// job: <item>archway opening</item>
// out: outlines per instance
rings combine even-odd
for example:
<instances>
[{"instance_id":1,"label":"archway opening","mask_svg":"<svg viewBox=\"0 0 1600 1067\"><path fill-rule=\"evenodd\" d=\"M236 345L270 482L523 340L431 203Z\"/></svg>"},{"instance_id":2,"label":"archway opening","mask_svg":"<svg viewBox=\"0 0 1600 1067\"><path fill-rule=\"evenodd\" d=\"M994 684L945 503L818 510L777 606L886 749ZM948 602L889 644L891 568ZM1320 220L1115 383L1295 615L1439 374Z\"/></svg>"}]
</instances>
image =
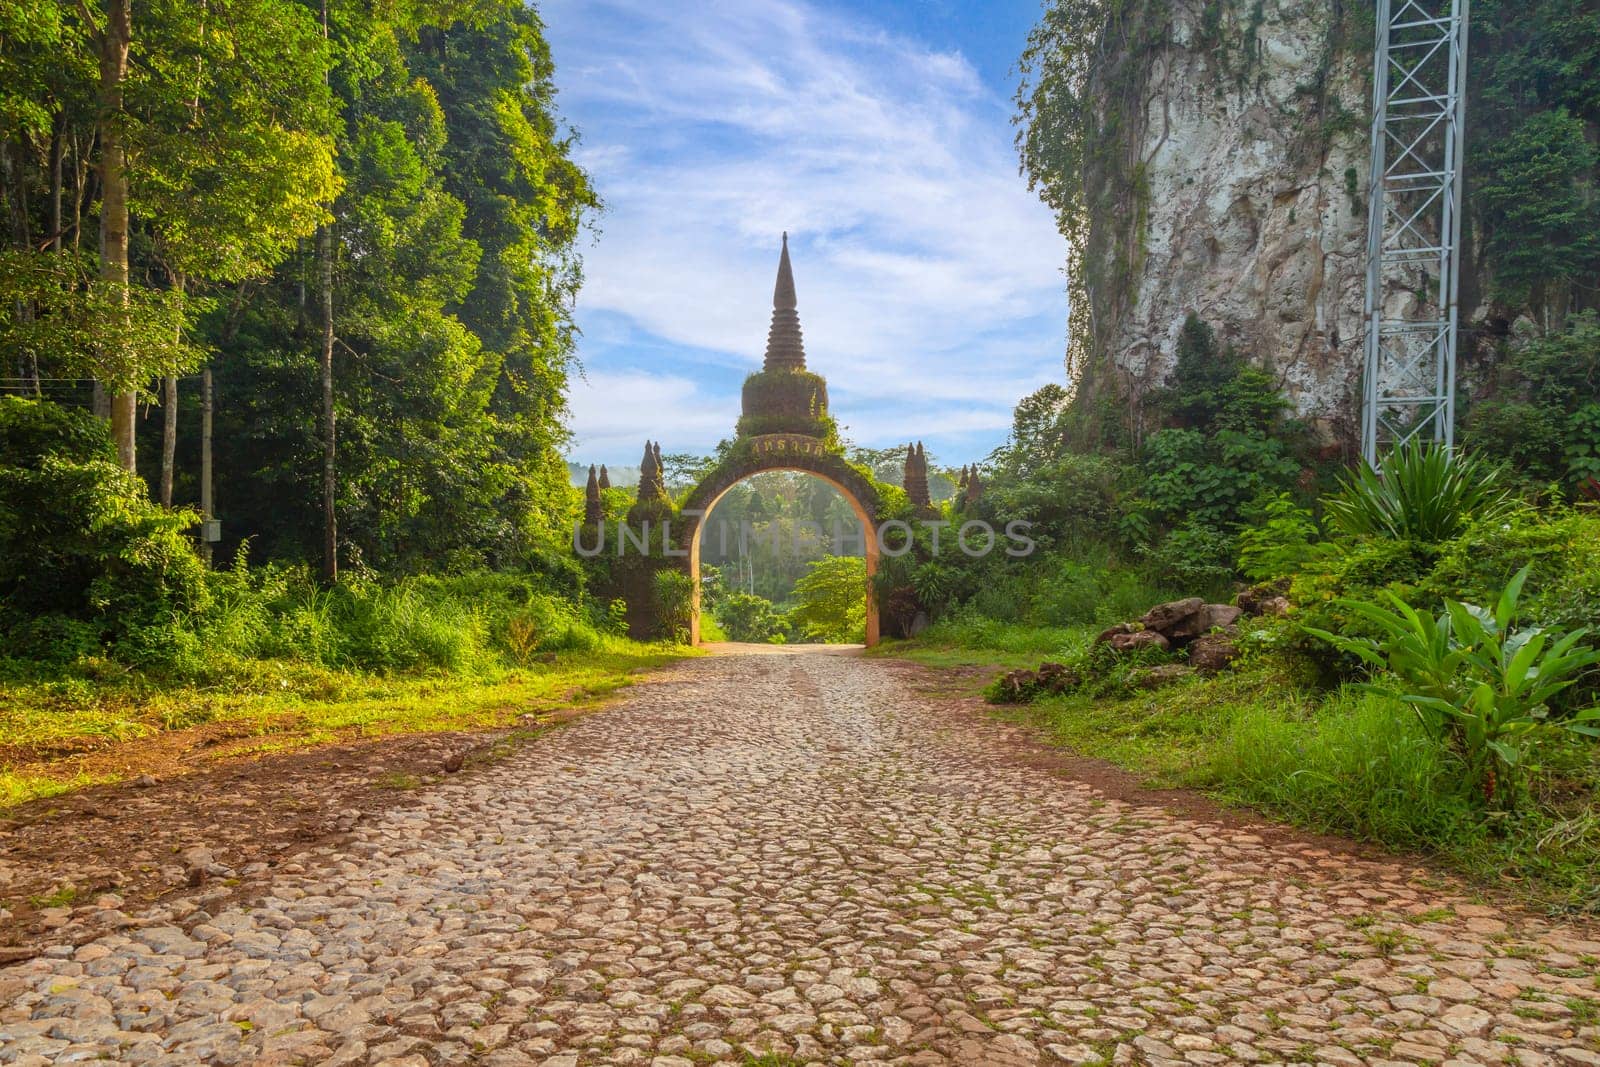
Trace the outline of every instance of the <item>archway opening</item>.
<instances>
[{"instance_id":1,"label":"archway opening","mask_svg":"<svg viewBox=\"0 0 1600 1067\"><path fill-rule=\"evenodd\" d=\"M703 564L715 566L725 607L745 612L765 601L793 608L783 616L785 638L821 644L839 639L839 630L825 624L841 612L840 601L854 585L861 612L859 637L870 647L879 640L878 610L871 584L878 570L879 548L875 534L875 501L866 501L840 480L812 467L775 461L717 484L710 478L695 502L696 515L688 515L688 570L693 582L691 640L698 645L703 639L703 620L709 613L709 598L702 582ZM758 632L762 624L746 620ZM798 594L799 604L786 604Z\"/></svg>"}]
</instances>

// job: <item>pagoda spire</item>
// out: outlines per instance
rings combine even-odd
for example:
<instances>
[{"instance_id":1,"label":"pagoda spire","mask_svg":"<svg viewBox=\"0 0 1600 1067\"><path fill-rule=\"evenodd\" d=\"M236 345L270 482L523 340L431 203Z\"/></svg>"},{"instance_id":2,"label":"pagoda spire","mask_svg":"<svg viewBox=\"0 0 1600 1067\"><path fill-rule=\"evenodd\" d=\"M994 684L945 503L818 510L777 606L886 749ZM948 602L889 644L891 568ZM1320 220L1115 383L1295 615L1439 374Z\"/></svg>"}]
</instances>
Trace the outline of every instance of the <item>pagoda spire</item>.
<instances>
[{"instance_id":1,"label":"pagoda spire","mask_svg":"<svg viewBox=\"0 0 1600 1067\"><path fill-rule=\"evenodd\" d=\"M929 490L925 455L920 442L908 446L903 484L912 505L920 509L928 508L931 503Z\"/></svg>"},{"instance_id":2,"label":"pagoda spire","mask_svg":"<svg viewBox=\"0 0 1600 1067\"><path fill-rule=\"evenodd\" d=\"M588 472L588 477L585 493L585 515L584 524L590 526L597 526L604 518L603 506L598 478L595 466L591 465Z\"/></svg>"},{"instance_id":3,"label":"pagoda spire","mask_svg":"<svg viewBox=\"0 0 1600 1067\"><path fill-rule=\"evenodd\" d=\"M773 312L764 361L764 370L781 370L800 371L805 369L805 356L800 325L798 317L796 292L787 244L787 235L784 231L781 252L773 298Z\"/></svg>"}]
</instances>

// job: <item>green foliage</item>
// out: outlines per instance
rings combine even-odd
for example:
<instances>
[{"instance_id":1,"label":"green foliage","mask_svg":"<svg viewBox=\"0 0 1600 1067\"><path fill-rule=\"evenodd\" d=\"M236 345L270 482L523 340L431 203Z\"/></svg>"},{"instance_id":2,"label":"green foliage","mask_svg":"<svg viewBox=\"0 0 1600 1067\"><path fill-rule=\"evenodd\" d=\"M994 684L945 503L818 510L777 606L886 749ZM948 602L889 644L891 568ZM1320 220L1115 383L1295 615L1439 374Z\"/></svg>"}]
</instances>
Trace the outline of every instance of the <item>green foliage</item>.
<instances>
[{"instance_id":1,"label":"green foliage","mask_svg":"<svg viewBox=\"0 0 1600 1067\"><path fill-rule=\"evenodd\" d=\"M1333 547L1319 541L1319 531L1310 511L1299 506L1289 493L1280 493L1261 506L1254 522L1242 528L1238 536L1238 570L1247 578L1256 582L1268 582L1291 577L1314 562L1327 556Z\"/></svg>"},{"instance_id":2,"label":"green foliage","mask_svg":"<svg viewBox=\"0 0 1600 1067\"><path fill-rule=\"evenodd\" d=\"M1211 433L1193 429L1168 429L1152 434L1146 445L1142 464L1147 476L1141 489L1146 508L1161 522L1191 521L1219 525L1235 523L1253 500L1291 485L1300 469L1281 439L1261 437L1230 429Z\"/></svg>"},{"instance_id":3,"label":"green foliage","mask_svg":"<svg viewBox=\"0 0 1600 1067\"><path fill-rule=\"evenodd\" d=\"M1471 455L1458 454L1441 445L1415 438L1383 455L1377 468L1367 465L1342 479L1339 491L1324 502L1327 516L1334 528L1348 536L1386 537L1393 540L1438 543L1448 540L1473 518L1490 521L1509 512L1515 506L1503 470Z\"/></svg>"},{"instance_id":4,"label":"green foliage","mask_svg":"<svg viewBox=\"0 0 1600 1067\"><path fill-rule=\"evenodd\" d=\"M1600 90L1593 73L1600 63L1600 14L1588 0L1485 0L1473 5L1473 60L1469 65L1468 93L1473 113L1467 148L1469 207L1478 217L1490 294L1514 305L1528 303L1560 311L1572 304L1592 304L1585 296L1600 273L1600 243L1597 239L1596 156L1586 133L1600 118Z\"/></svg>"},{"instance_id":5,"label":"green foliage","mask_svg":"<svg viewBox=\"0 0 1600 1067\"><path fill-rule=\"evenodd\" d=\"M746 378L742 390L743 413L736 429L740 437L785 433L803 434L836 443L837 431L828 413L826 382L820 375L806 371L758 371Z\"/></svg>"},{"instance_id":6,"label":"green foliage","mask_svg":"<svg viewBox=\"0 0 1600 1067\"><path fill-rule=\"evenodd\" d=\"M1174 425L1149 436L1140 459L1144 474L1139 507L1152 522L1173 526L1222 530L1241 521L1252 501L1279 493L1293 485L1302 467L1293 454L1298 426L1283 419L1286 403L1270 375L1246 363L1233 349L1219 350L1211 328L1191 313L1182 329L1174 369L1163 389L1152 397L1152 405ZM1201 534L1194 531L1180 538L1180 549L1190 554ZM1220 543L1210 558L1232 564L1232 553L1220 554Z\"/></svg>"},{"instance_id":7,"label":"green foliage","mask_svg":"<svg viewBox=\"0 0 1600 1067\"><path fill-rule=\"evenodd\" d=\"M716 618L730 640L738 642L765 643L785 643L790 628L784 616L771 601L757 595L740 592L733 592L725 595L717 607Z\"/></svg>"},{"instance_id":8,"label":"green foliage","mask_svg":"<svg viewBox=\"0 0 1600 1067\"><path fill-rule=\"evenodd\" d=\"M1148 553L1148 561L1152 569L1178 587L1199 594L1221 594L1228 586L1234 574L1234 560L1237 553L1237 538L1220 527L1202 520L1194 519L1178 525Z\"/></svg>"},{"instance_id":9,"label":"green foliage","mask_svg":"<svg viewBox=\"0 0 1600 1067\"><path fill-rule=\"evenodd\" d=\"M864 558L849 556L829 556L809 564L807 573L795 584L796 605L790 612L791 625L805 640L838 643L858 643L864 640L867 585Z\"/></svg>"},{"instance_id":10,"label":"green foliage","mask_svg":"<svg viewBox=\"0 0 1600 1067\"><path fill-rule=\"evenodd\" d=\"M1459 847L1475 836L1473 827L1479 822L1459 756L1439 743L1419 720L1383 694L1341 691L1329 698L1312 716L1298 715L1278 704L1246 704L1226 735L1216 759L1216 773L1229 795L1283 814L1302 825L1413 849Z\"/></svg>"},{"instance_id":11,"label":"green foliage","mask_svg":"<svg viewBox=\"0 0 1600 1067\"><path fill-rule=\"evenodd\" d=\"M1549 704L1557 694L1573 685L1582 671L1600 662L1600 651L1579 645L1588 631L1552 632L1540 627L1513 628L1520 597L1531 568L1523 567L1502 592L1492 612L1451 599L1437 617L1417 611L1393 593L1386 597L1390 607L1359 601L1343 605L1381 630L1380 639L1354 639L1316 629L1309 632L1375 666L1393 672L1396 682L1375 685L1411 707L1435 736L1446 737L1461 750L1469 775L1488 800L1509 806L1516 796L1513 784L1523 767L1525 748L1536 731L1553 728L1600 737L1600 707L1583 708L1552 720Z\"/></svg>"},{"instance_id":12,"label":"green foliage","mask_svg":"<svg viewBox=\"0 0 1600 1067\"><path fill-rule=\"evenodd\" d=\"M655 618L660 631L666 638L681 644L688 642L693 613L693 584L690 576L674 568L664 568L655 571L651 586Z\"/></svg>"},{"instance_id":13,"label":"green foliage","mask_svg":"<svg viewBox=\"0 0 1600 1067\"><path fill-rule=\"evenodd\" d=\"M202 564L183 531L195 521L191 513L166 511L149 502L143 483L116 466L104 426L89 415L41 402L0 396L0 632L12 654L44 660L66 660L112 647L122 659L137 664L166 665L194 651L177 626L182 616L205 609L209 601Z\"/></svg>"},{"instance_id":14,"label":"green foliage","mask_svg":"<svg viewBox=\"0 0 1600 1067\"><path fill-rule=\"evenodd\" d=\"M1504 137L1486 147L1482 167L1492 177L1476 189L1488 236L1484 252L1492 271L1496 295L1510 304L1525 304L1539 286L1568 286L1600 269L1600 212L1592 188L1597 155L1587 140L1583 121L1560 107L1527 115Z\"/></svg>"},{"instance_id":15,"label":"green foliage","mask_svg":"<svg viewBox=\"0 0 1600 1067\"><path fill-rule=\"evenodd\" d=\"M1514 340L1494 366L1487 396L1469 405L1462 420L1462 439L1470 450L1507 461L1523 482L1534 487L1555 484L1581 491L1589 480L1600 476L1600 341L1600 316L1591 310L1572 317L1563 331Z\"/></svg>"}]
</instances>

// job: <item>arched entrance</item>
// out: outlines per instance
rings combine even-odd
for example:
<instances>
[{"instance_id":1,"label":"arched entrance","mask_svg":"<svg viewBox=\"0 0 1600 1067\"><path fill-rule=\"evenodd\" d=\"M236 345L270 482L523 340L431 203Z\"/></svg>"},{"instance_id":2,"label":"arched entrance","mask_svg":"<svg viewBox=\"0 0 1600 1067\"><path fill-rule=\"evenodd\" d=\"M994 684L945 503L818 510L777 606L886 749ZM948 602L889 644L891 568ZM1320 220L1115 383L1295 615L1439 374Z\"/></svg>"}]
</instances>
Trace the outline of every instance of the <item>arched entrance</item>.
<instances>
[{"instance_id":1,"label":"arched entrance","mask_svg":"<svg viewBox=\"0 0 1600 1067\"><path fill-rule=\"evenodd\" d=\"M874 646L880 638L879 613L873 582L878 569L880 550L876 533L880 500L872 481L818 439L799 434L773 434L741 439L735 453L704 478L689 495L680 511L681 548L687 550L687 570L693 584L690 643L700 643L701 589L700 580L701 528L719 500L732 488L749 477L768 471L795 471L815 476L839 491L860 523L866 561L865 616L865 644Z\"/></svg>"},{"instance_id":2,"label":"arched entrance","mask_svg":"<svg viewBox=\"0 0 1600 1067\"><path fill-rule=\"evenodd\" d=\"M766 471L794 471L816 476L840 492L861 524L867 579L865 590L865 644L872 645L880 639L880 612L873 581L879 569L881 548L877 536L886 496L871 474L845 461L828 408L827 384L822 376L807 369L793 277L785 233L774 291L772 316L762 369L746 378L742 391L742 409L734 440L715 469L705 476L679 507L666 494L660 444L647 441L636 500L625 525L673 531L662 539L659 556L635 557L611 576L612 590L627 602L630 631L637 637L661 636L682 619L682 583L670 599L655 588L661 569L672 568L687 572L690 583L689 637L700 642L700 531L716 502L741 481ZM592 529L603 522L600 488L591 467L584 524ZM928 504L924 469L920 493L910 492L911 505ZM918 461L920 450L908 454L908 479ZM621 557L626 538L614 541Z\"/></svg>"}]
</instances>

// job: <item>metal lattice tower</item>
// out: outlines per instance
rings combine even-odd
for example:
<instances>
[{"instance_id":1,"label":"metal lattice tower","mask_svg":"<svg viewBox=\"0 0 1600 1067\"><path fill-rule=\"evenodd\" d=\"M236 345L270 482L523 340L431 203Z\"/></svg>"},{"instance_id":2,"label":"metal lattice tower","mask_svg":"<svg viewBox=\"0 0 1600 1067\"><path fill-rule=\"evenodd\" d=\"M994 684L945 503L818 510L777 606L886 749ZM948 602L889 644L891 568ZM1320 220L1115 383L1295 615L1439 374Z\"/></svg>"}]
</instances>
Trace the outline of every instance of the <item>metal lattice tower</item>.
<instances>
[{"instance_id":1,"label":"metal lattice tower","mask_svg":"<svg viewBox=\"0 0 1600 1067\"><path fill-rule=\"evenodd\" d=\"M1377 0L1377 30L1369 205L1363 422L1363 456L1373 464L1382 450L1421 436L1453 445L1466 77L1469 0Z\"/></svg>"}]
</instances>

